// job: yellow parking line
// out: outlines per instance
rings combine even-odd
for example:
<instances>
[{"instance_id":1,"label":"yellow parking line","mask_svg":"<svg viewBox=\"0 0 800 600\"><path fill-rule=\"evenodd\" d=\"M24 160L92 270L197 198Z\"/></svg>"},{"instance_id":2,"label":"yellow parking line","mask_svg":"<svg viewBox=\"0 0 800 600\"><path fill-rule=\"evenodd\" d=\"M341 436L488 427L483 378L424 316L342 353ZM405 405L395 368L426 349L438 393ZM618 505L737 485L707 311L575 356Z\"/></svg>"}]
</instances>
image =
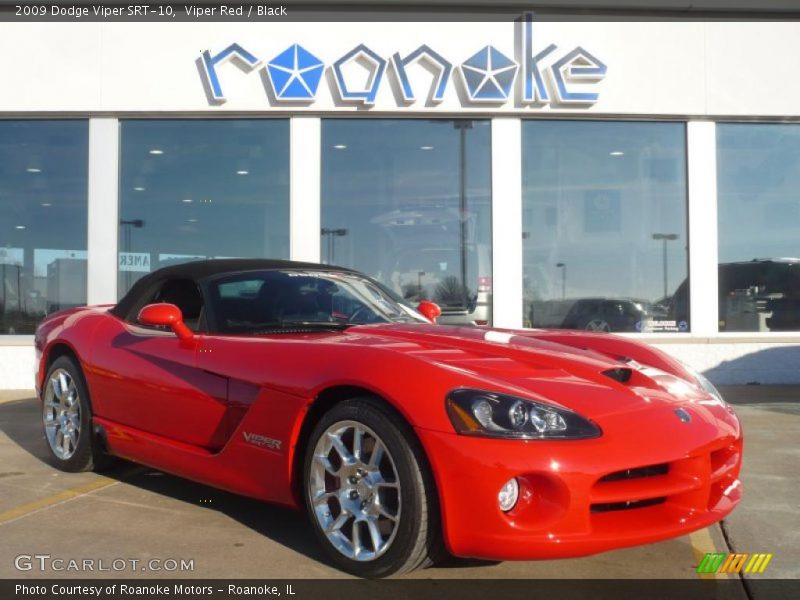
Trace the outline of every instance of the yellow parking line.
<instances>
[{"instance_id":1,"label":"yellow parking line","mask_svg":"<svg viewBox=\"0 0 800 600\"><path fill-rule=\"evenodd\" d=\"M696 560L696 564L699 565L707 553L719 553L714 543L709 532L709 527L689 534L689 537L693 553ZM697 576L702 579L727 579L729 576L725 573L697 573Z\"/></svg>"},{"instance_id":2,"label":"yellow parking line","mask_svg":"<svg viewBox=\"0 0 800 600\"><path fill-rule=\"evenodd\" d=\"M56 494L23 504L0 513L0 526L39 511L74 499L94 491L119 483L120 481L100 476L98 478L88 483L65 490Z\"/></svg>"}]
</instances>

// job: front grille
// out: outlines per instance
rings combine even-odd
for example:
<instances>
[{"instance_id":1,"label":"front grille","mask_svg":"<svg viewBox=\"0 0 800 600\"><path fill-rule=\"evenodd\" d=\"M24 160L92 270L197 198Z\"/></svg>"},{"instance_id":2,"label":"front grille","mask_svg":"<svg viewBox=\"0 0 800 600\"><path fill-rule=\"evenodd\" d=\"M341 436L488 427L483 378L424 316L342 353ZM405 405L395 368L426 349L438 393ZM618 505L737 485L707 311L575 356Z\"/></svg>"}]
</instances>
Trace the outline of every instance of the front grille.
<instances>
[{"instance_id":1,"label":"front grille","mask_svg":"<svg viewBox=\"0 0 800 600\"><path fill-rule=\"evenodd\" d=\"M710 448L705 447L668 462L633 465L629 468L598 474L598 478L589 490L588 515L591 530L601 535L613 536L622 531L639 529L667 523L675 523L677 519L698 519L708 510L728 510L741 496L738 479L741 456L741 440L727 441Z\"/></svg>"},{"instance_id":2,"label":"front grille","mask_svg":"<svg viewBox=\"0 0 800 600\"><path fill-rule=\"evenodd\" d=\"M599 480L601 482L609 482L634 479L662 475L666 475L669 470L669 466L666 462L661 464L628 469L615 472L606 475Z\"/></svg>"},{"instance_id":3,"label":"front grille","mask_svg":"<svg viewBox=\"0 0 800 600\"><path fill-rule=\"evenodd\" d=\"M708 500L708 507L710 508L714 506L719 502L728 486L732 484L738 474L738 469L741 460L742 440L738 440L729 446L711 452L710 456L711 478L711 491Z\"/></svg>"},{"instance_id":4,"label":"front grille","mask_svg":"<svg viewBox=\"0 0 800 600\"><path fill-rule=\"evenodd\" d=\"M734 444L712 452L710 456L712 479L717 479L733 468L739 460L739 446Z\"/></svg>"},{"instance_id":5,"label":"front grille","mask_svg":"<svg viewBox=\"0 0 800 600\"><path fill-rule=\"evenodd\" d=\"M606 503L591 504L591 512L596 513L608 512L641 508L652 506L664 503L667 499L664 497L659 497L645 500Z\"/></svg>"},{"instance_id":6,"label":"front grille","mask_svg":"<svg viewBox=\"0 0 800 600\"><path fill-rule=\"evenodd\" d=\"M590 512L595 513L604 513L649 507L664 503L670 495L682 493L696 486L694 479L682 477L680 473L673 473L668 462L635 467L609 473L599 479L591 490Z\"/></svg>"}]
</instances>

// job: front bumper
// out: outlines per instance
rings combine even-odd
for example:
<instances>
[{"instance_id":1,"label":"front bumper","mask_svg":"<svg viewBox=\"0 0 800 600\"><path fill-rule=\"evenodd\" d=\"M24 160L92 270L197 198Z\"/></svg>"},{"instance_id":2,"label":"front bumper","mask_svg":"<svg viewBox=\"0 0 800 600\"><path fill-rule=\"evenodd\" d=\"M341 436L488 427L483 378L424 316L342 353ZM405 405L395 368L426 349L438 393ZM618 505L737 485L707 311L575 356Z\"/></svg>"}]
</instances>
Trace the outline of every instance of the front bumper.
<instances>
[{"instance_id":1,"label":"front bumper","mask_svg":"<svg viewBox=\"0 0 800 600\"><path fill-rule=\"evenodd\" d=\"M417 430L434 468L442 510L444 535L449 551L457 556L501 560L526 560L581 556L617 548L645 544L683 535L717 522L731 512L741 498L740 470L743 440L735 417L719 426L710 419L694 428L674 426L651 428L631 417L617 420L615 428L626 432L626 436L608 434L593 440L547 442L475 438L449 433ZM518 477L521 498L512 510L505 514L498 508L497 493L510 477Z\"/></svg>"}]
</instances>

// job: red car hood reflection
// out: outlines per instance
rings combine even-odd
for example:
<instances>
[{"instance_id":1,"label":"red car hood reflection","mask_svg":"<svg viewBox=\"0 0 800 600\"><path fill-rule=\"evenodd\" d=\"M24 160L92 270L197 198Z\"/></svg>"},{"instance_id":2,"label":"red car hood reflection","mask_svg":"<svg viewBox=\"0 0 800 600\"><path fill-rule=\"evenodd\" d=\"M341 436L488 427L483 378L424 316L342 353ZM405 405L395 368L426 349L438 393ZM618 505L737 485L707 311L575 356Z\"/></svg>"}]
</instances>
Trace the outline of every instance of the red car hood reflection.
<instances>
[{"instance_id":1,"label":"red car hood reflection","mask_svg":"<svg viewBox=\"0 0 800 600\"><path fill-rule=\"evenodd\" d=\"M578 347L559 342L565 335L552 331L512 331L471 327L405 324L353 326L344 335L328 338L331 342L381 347L397 351L483 381L487 390L510 393L519 393L570 409L590 418L602 417L621 412L689 401L705 401L708 397L692 383L661 370L632 363L586 347ZM609 374L616 369L630 370L630 379L626 382L617 381ZM586 346L587 334L580 334L575 341Z\"/></svg>"}]
</instances>

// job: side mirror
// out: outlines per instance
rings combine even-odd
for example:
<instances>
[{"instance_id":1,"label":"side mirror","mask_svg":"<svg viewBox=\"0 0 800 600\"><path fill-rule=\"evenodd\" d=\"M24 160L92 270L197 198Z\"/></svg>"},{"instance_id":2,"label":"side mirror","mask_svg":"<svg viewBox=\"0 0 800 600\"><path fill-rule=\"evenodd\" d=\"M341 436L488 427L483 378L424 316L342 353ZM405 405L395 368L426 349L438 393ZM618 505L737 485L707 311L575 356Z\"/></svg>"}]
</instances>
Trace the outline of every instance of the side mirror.
<instances>
[{"instance_id":1,"label":"side mirror","mask_svg":"<svg viewBox=\"0 0 800 600\"><path fill-rule=\"evenodd\" d=\"M436 320L442 313L441 308L435 303L427 300L423 300L418 304L417 309L420 313L432 322L436 324Z\"/></svg>"},{"instance_id":2,"label":"side mirror","mask_svg":"<svg viewBox=\"0 0 800 600\"><path fill-rule=\"evenodd\" d=\"M158 303L148 305L142 308L138 314L137 321L144 325L151 326L168 327L182 340L187 340L192 338L194 334L185 324L182 317L182 312L176 305L167 303Z\"/></svg>"}]
</instances>

